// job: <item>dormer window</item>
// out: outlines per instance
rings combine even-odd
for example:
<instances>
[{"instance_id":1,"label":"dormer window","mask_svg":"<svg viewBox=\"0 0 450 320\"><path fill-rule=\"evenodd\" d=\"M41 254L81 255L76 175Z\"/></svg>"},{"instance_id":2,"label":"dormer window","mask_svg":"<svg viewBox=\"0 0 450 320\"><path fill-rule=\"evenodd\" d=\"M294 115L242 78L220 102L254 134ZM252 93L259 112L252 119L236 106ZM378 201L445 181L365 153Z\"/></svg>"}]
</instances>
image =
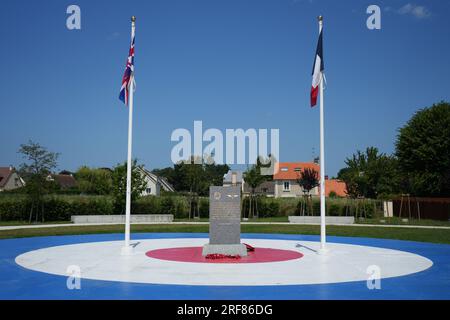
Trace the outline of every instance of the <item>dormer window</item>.
<instances>
[{"instance_id":1,"label":"dormer window","mask_svg":"<svg viewBox=\"0 0 450 320\"><path fill-rule=\"evenodd\" d=\"M286 167L282 167L281 170L283 172L287 172L288 170L288 168Z\"/></svg>"},{"instance_id":2,"label":"dormer window","mask_svg":"<svg viewBox=\"0 0 450 320\"><path fill-rule=\"evenodd\" d=\"M295 168L294 169L295 172L300 172L301 170L301 168L299 167L297 167Z\"/></svg>"}]
</instances>

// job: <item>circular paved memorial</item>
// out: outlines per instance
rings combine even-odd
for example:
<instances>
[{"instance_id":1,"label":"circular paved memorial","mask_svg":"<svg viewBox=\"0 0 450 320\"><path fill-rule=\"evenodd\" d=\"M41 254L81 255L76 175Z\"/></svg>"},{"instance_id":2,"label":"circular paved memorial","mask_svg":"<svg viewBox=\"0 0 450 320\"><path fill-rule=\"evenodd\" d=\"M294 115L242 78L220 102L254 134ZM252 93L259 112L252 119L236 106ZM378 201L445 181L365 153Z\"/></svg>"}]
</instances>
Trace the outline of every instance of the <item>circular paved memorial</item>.
<instances>
[{"instance_id":1,"label":"circular paved memorial","mask_svg":"<svg viewBox=\"0 0 450 320\"><path fill-rule=\"evenodd\" d=\"M201 255L201 249L208 240L207 234L137 234L132 241L135 246L134 254L124 257L120 253L123 244L122 235L100 235L47 237L1 240L0 285L0 299L26 298L100 299L107 298L191 299L362 299L449 298L450 246L406 241L357 238L329 237L327 254L318 254L319 240L317 236L275 235L243 235L242 241L256 248L245 257L223 259L207 259ZM74 266L81 270L81 290L67 290L68 269ZM368 290L367 281L376 269L381 275L381 289Z\"/></svg>"}]
</instances>

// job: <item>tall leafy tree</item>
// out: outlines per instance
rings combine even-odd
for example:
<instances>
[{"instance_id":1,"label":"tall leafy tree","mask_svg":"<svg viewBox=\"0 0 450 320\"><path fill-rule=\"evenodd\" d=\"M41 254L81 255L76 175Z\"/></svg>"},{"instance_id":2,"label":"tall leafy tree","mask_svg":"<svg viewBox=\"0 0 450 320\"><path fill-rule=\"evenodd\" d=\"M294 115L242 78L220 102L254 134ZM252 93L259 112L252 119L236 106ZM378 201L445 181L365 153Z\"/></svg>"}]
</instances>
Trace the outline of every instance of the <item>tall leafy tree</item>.
<instances>
[{"instance_id":1,"label":"tall leafy tree","mask_svg":"<svg viewBox=\"0 0 450 320\"><path fill-rule=\"evenodd\" d=\"M317 171L311 168L307 168L303 170L302 170L297 180L298 184L304 189L307 194L309 194L311 190L319 185L319 176Z\"/></svg>"},{"instance_id":2,"label":"tall leafy tree","mask_svg":"<svg viewBox=\"0 0 450 320\"><path fill-rule=\"evenodd\" d=\"M417 196L448 196L450 193L450 104L447 102L440 102L428 108L422 109L415 113L405 126L400 128L396 143L396 155L399 161L399 166L402 176L402 181L408 192Z\"/></svg>"},{"instance_id":3,"label":"tall leafy tree","mask_svg":"<svg viewBox=\"0 0 450 320\"><path fill-rule=\"evenodd\" d=\"M42 221L45 220L43 204L43 197L52 189L52 185L46 178L57 166L58 153L48 151L46 148L31 140L26 144L21 144L18 153L22 154L25 161L20 167L20 172L26 183L25 190L31 203L30 210L29 220L31 224L34 212L36 220L37 221L40 212Z\"/></svg>"},{"instance_id":4,"label":"tall leafy tree","mask_svg":"<svg viewBox=\"0 0 450 320\"><path fill-rule=\"evenodd\" d=\"M249 186L250 190L249 207L249 212L248 217L253 216L259 217L259 213L257 204L258 204L257 200L255 196L255 192L256 188L262 184L262 183L271 179L271 176L261 175L261 169L266 165L263 165L259 157L257 158L256 164L248 168L246 172L244 172L244 177L245 183Z\"/></svg>"},{"instance_id":5,"label":"tall leafy tree","mask_svg":"<svg viewBox=\"0 0 450 320\"><path fill-rule=\"evenodd\" d=\"M309 208L310 215L313 215L313 206L312 199L310 193L311 190L319 185L319 175L317 171L311 168L307 168L303 170L302 170L297 179L298 184L301 186L304 191L304 199L306 206L307 207L303 207L303 203L302 206L304 209Z\"/></svg>"},{"instance_id":6,"label":"tall leafy tree","mask_svg":"<svg viewBox=\"0 0 450 320\"><path fill-rule=\"evenodd\" d=\"M395 158L379 152L376 147L368 147L365 152L358 151L349 158L345 160L347 166L339 171L338 178L342 180L346 183L347 191L350 196L355 198L359 196L363 196L369 198L376 198L383 195L397 193L399 188L398 181L398 177L397 162Z\"/></svg>"},{"instance_id":7,"label":"tall leafy tree","mask_svg":"<svg viewBox=\"0 0 450 320\"><path fill-rule=\"evenodd\" d=\"M102 195L106 195L111 194L112 190L112 173L108 170L102 169L90 168L86 166L81 166L74 175L78 183L78 188L80 192L87 194Z\"/></svg>"},{"instance_id":8,"label":"tall leafy tree","mask_svg":"<svg viewBox=\"0 0 450 320\"><path fill-rule=\"evenodd\" d=\"M222 185L224 174L228 172L229 166L225 164L221 165L213 163L205 163L205 162L198 164L194 163L194 158L191 158L191 161L183 161L175 164L173 168L169 167L161 169L156 169L152 172L166 178L168 182L172 184L175 189L180 192L186 192L195 193L201 196L207 196L209 193L209 186L216 185Z\"/></svg>"},{"instance_id":9,"label":"tall leafy tree","mask_svg":"<svg viewBox=\"0 0 450 320\"><path fill-rule=\"evenodd\" d=\"M115 207L117 211L123 214L125 212L126 198L126 190L127 168L127 162L117 165L114 169L112 175L112 182L113 188L112 188L114 199ZM143 176L138 168L143 166L137 164L137 160L133 160L132 164L131 185L131 200L132 202L138 199L146 187L146 183Z\"/></svg>"}]
</instances>

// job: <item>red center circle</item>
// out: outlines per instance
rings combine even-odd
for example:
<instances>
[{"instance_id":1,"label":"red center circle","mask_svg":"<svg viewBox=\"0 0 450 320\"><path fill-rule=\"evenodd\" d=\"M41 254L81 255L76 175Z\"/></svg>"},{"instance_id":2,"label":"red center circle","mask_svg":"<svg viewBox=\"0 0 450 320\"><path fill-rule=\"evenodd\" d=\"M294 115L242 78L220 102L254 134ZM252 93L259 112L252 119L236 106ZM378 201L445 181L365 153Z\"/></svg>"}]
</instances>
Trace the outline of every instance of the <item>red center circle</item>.
<instances>
[{"instance_id":1,"label":"red center circle","mask_svg":"<svg viewBox=\"0 0 450 320\"><path fill-rule=\"evenodd\" d=\"M177 247L175 248L166 248L153 250L146 252L146 256L157 259L180 262L207 263L254 263L277 262L298 259L303 257L303 254L299 252L291 250L276 249L270 248L255 248L255 251L249 252L247 256L243 256L237 259L235 258L208 259L202 256L202 247Z\"/></svg>"}]
</instances>

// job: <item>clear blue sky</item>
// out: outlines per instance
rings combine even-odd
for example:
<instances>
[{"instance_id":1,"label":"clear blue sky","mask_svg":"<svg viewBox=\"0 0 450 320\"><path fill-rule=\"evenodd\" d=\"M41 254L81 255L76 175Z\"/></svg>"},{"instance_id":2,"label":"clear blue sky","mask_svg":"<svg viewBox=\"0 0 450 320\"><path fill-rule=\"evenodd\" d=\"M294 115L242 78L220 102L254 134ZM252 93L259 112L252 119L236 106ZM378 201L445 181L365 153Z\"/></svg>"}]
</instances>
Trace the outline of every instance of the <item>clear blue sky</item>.
<instances>
[{"instance_id":1,"label":"clear blue sky","mask_svg":"<svg viewBox=\"0 0 450 320\"><path fill-rule=\"evenodd\" d=\"M0 15L2 76L0 80L0 166L19 165L22 161L17 152L20 144L32 139L54 151L60 152L59 169L75 170L82 164L93 166L112 166L126 159L127 148L127 110L118 98L129 42L130 15L137 15L136 46L136 71L137 87L135 101L134 155L149 168L170 166L170 151L175 143L170 141L171 132L177 128L193 129L193 120L202 120L205 128L280 128L280 156L282 161L311 161L313 147L317 156L319 149L319 108L309 108L311 71L317 38L317 14L325 17L324 56L327 81L325 114L327 175L335 175L344 165L344 160L358 149L374 146L387 153L393 152L397 129L404 124L416 110L442 100L449 100L450 5L449 1L370 1L270 0L202 0L106 1L2 1ZM382 9L382 29L373 31L366 29L366 7L377 3ZM81 30L69 31L66 27L66 7L74 3L81 7Z\"/></svg>"}]
</instances>

